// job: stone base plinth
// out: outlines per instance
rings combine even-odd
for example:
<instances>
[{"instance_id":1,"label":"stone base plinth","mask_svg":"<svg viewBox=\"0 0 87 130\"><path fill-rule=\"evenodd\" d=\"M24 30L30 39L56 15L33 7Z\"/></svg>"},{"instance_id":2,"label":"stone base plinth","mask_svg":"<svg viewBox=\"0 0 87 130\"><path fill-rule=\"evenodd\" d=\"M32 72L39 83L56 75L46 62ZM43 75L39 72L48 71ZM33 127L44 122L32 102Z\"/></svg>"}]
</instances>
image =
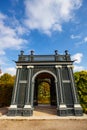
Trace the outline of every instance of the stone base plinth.
<instances>
[{"instance_id":1,"label":"stone base plinth","mask_svg":"<svg viewBox=\"0 0 87 130\"><path fill-rule=\"evenodd\" d=\"M32 116L33 114L33 109L31 108L9 108L7 115L10 116Z\"/></svg>"}]
</instances>

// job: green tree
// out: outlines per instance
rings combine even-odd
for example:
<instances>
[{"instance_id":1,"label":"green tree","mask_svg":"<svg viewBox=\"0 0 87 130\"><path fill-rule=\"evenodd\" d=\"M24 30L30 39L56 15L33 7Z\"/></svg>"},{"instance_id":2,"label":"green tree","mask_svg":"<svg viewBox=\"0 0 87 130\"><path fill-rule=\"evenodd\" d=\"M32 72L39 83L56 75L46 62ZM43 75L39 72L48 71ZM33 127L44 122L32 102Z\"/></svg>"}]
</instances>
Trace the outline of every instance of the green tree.
<instances>
[{"instance_id":1,"label":"green tree","mask_svg":"<svg viewBox=\"0 0 87 130\"><path fill-rule=\"evenodd\" d=\"M83 109L84 112L87 113L87 71L82 71L80 72L76 72L74 73L75 81L78 93L81 105L82 105Z\"/></svg>"},{"instance_id":2,"label":"green tree","mask_svg":"<svg viewBox=\"0 0 87 130\"><path fill-rule=\"evenodd\" d=\"M38 103L47 104L51 103L50 102L50 87L49 83L43 81L43 82L40 83L38 87Z\"/></svg>"},{"instance_id":3,"label":"green tree","mask_svg":"<svg viewBox=\"0 0 87 130\"><path fill-rule=\"evenodd\" d=\"M11 102L12 92L14 84L15 76L11 76L10 74L6 73L0 77L0 106L3 107L1 106L6 106L10 105Z\"/></svg>"},{"instance_id":4,"label":"green tree","mask_svg":"<svg viewBox=\"0 0 87 130\"><path fill-rule=\"evenodd\" d=\"M11 84L9 83L13 84L14 82L15 76L11 76L10 74L7 73L3 74L0 78L0 84Z\"/></svg>"}]
</instances>

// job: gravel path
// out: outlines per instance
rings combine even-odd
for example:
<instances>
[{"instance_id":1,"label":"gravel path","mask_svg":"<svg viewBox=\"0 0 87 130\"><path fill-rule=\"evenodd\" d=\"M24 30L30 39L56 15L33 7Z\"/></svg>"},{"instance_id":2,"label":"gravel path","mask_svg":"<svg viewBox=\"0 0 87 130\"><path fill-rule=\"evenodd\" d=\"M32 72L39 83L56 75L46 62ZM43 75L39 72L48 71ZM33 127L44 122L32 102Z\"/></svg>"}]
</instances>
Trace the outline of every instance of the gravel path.
<instances>
[{"instance_id":1,"label":"gravel path","mask_svg":"<svg viewBox=\"0 0 87 130\"><path fill-rule=\"evenodd\" d=\"M8 108L0 108L0 115L1 113L0 120L0 130L87 130L87 115L82 116L78 117L73 116L65 117L60 117L55 115L55 111L53 110L50 114L50 111L47 112L49 113L46 113L47 111L46 112L42 109L41 108L39 112L37 108L35 112L34 110L34 116L28 117L23 117L19 116L13 117L8 117L5 115L3 114L6 114L8 110Z\"/></svg>"},{"instance_id":2,"label":"gravel path","mask_svg":"<svg viewBox=\"0 0 87 130\"><path fill-rule=\"evenodd\" d=\"M0 120L0 130L87 130L87 120L66 120L62 119L64 120Z\"/></svg>"}]
</instances>

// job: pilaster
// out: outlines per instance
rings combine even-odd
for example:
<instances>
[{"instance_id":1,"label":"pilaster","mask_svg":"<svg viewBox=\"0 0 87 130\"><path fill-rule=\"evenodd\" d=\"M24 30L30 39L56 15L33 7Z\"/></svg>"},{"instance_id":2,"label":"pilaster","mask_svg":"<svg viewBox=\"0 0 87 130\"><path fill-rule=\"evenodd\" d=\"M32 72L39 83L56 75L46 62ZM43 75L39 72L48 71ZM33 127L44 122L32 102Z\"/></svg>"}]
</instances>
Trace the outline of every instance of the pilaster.
<instances>
[{"instance_id":1,"label":"pilaster","mask_svg":"<svg viewBox=\"0 0 87 130\"><path fill-rule=\"evenodd\" d=\"M58 115L62 116L67 115L67 110L66 105L64 99L64 93L62 81L62 75L61 71L62 67L61 65L56 65L55 67L57 71L57 76L59 84L58 83L60 90L60 102L58 110L57 109Z\"/></svg>"},{"instance_id":2,"label":"pilaster","mask_svg":"<svg viewBox=\"0 0 87 130\"><path fill-rule=\"evenodd\" d=\"M58 83L59 82L55 81L56 92L57 104L57 109L59 109L59 101L58 88Z\"/></svg>"},{"instance_id":3,"label":"pilaster","mask_svg":"<svg viewBox=\"0 0 87 130\"><path fill-rule=\"evenodd\" d=\"M32 104L31 100L32 96L31 98L32 94L32 79L31 81L32 77L32 71L34 67L35 66L27 66L28 70L28 82L26 92L26 100L25 105L23 109L23 115L26 116L32 116L33 112Z\"/></svg>"},{"instance_id":4,"label":"pilaster","mask_svg":"<svg viewBox=\"0 0 87 130\"><path fill-rule=\"evenodd\" d=\"M17 104L16 100L18 91L17 92L18 88L19 77L20 69L23 67L21 66L16 66L17 70L16 75L16 80L15 85L13 89L13 95L11 103L11 105Z\"/></svg>"},{"instance_id":5,"label":"pilaster","mask_svg":"<svg viewBox=\"0 0 87 130\"><path fill-rule=\"evenodd\" d=\"M69 73L69 77L70 77L71 84L73 95L74 103L77 104L78 104L78 99L76 91L75 86L73 75L72 73L73 65L67 65Z\"/></svg>"},{"instance_id":6,"label":"pilaster","mask_svg":"<svg viewBox=\"0 0 87 130\"><path fill-rule=\"evenodd\" d=\"M73 75L73 65L67 65L69 72L69 74L71 82L72 91L74 103L74 113L76 116L81 115L79 116L83 115L83 113L81 105L79 103L77 92L75 87L75 83Z\"/></svg>"},{"instance_id":7,"label":"pilaster","mask_svg":"<svg viewBox=\"0 0 87 130\"><path fill-rule=\"evenodd\" d=\"M31 93L30 95L31 84L32 80L31 82L32 74L32 69L35 67L33 66L27 66L28 70L28 80L27 89L26 94L27 92L26 97L27 95L25 105L30 105L30 97Z\"/></svg>"},{"instance_id":8,"label":"pilaster","mask_svg":"<svg viewBox=\"0 0 87 130\"><path fill-rule=\"evenodd\" d=\"M9 116L10 115L14 115L15 117L17 110L17 102L18 88L19 77L20 69L23 67L21 66L16 66L17 71L16 72L16 77L15 84L13 90L12 97L11 104L9 108L7 116L8 115Z\"/></svg>"}]
</instances>

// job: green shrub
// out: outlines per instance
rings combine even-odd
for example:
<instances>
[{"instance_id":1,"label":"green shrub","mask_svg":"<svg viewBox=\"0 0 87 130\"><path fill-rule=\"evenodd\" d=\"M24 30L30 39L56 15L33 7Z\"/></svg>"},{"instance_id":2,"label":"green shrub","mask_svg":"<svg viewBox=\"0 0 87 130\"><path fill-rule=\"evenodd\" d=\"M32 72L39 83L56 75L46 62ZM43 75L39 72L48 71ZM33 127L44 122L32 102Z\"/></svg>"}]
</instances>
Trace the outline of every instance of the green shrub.
<instances>
[{"instance_id":1,"label":"green shrub","mask_svg":"<svg viewBox=\"0 0 87 130\"><path fill-rule=\"evenodd\" d=\"M78 93L79 99L83 109L83 112L87 113L87 71L83 71L79 72L76 72L74 73L75 81Z\"/></svg>"},{"instance_id":2,"label":"green shrub","mask_svg":"<svg viewBox=\"0 0 87 130\"><path fill-rule=\"evenodd\" d=\"M11 102L12 92L13 89L15 76L10 76L12 75L6 73L0 77L0 107L7 106L9 106Z\"/></svg>"},{"instance_id":3,"label":"green shrub","mask_svg":"<svg viewBox=\"0 0 87 130\"><path fill-rule=\"evenodd\" d=\"M0 84L0 107L7 106L9 106L11 102L12 92L13 88L13 84Z\"/></svg>"}]
</instances>

